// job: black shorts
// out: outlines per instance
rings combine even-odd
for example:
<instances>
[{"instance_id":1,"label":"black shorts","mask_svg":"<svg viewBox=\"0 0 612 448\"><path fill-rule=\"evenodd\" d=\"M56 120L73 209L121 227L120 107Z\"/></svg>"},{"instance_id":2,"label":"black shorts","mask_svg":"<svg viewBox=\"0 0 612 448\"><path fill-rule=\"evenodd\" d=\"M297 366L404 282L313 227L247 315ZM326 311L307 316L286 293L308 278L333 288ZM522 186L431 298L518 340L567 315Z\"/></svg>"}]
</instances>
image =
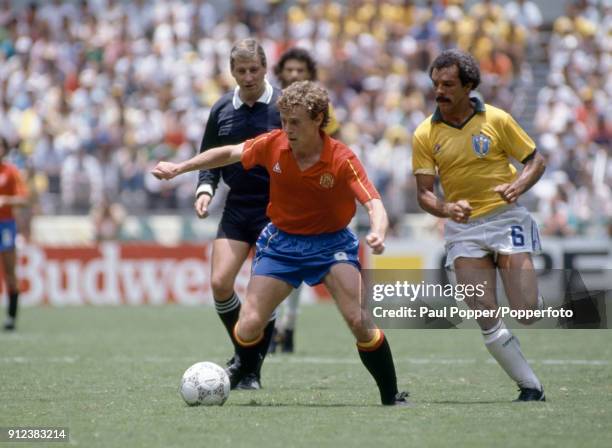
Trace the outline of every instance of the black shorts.
<instances>
[{"instance_id":1,"label":"black shorts","mask_svg":"<svg viewBox=\"0 0 612 448\"><path fill-rule=\"evenodd\" d=\"M266 214L266 208L251 208L226 205L218 229L216 239L223 238L246 242L250 245L254 246L261 232L270 221Z\"/></svg>"}]
</instances>

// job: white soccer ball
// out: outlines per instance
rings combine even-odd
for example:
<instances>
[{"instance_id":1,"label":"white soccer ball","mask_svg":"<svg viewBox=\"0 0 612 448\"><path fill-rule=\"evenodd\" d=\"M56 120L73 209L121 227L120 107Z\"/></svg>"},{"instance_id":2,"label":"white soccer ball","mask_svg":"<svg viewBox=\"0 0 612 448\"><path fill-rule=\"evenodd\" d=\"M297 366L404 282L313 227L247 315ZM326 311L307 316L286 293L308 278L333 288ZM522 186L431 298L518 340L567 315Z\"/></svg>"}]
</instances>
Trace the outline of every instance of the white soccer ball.
<instances>
[{"instance_id":1,"label":"white soccer ball","mask_svg":"<svg viewBox=\"0 0 612 448\"><path fill-rule=\"evenodd\" d=\"M203 405L207 406L214 405L223 405L229 396L230 388L230 381L228 376L224 369L215 363L209 362L198 362L187 369L183 375L180 385L179 391L182 397L188 405L192 406Z\"/></svg>"}]
</instances>

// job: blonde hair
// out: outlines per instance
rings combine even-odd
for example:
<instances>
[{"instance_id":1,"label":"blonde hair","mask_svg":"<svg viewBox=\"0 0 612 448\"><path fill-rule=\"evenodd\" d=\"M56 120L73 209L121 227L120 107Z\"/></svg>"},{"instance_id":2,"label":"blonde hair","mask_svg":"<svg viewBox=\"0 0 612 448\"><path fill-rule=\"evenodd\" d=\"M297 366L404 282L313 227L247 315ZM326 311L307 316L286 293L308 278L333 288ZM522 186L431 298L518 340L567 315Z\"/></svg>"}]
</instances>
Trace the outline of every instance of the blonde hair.
<instances>
[{"instance_id":1,"label":"blonde hair","mask_svg":"<svg viewBox=\"0 0 612 448\"><path fill-rule=\"evenodd\" d=\"M278 109L282 112L288 112L292 110L296 107L302 107L307 110L311 119L315 119L319 114L323 113L323 119L320 128L324 128L328 124L329 118L329 98L326 90L315 83L311 81L300 81L292 84L283 91L281 96L277 103Z\"/></svg>"},{"instance_id":2,"label":"blonde hair","mask_svg":"<svg viewBox=\"0 0 612 448\"><path fill-rule=\"evenodd\" d=\"M233 70L237 59L246 60L259 59L263 67L267 67L267 61L265 53L262 46L253 38L246 38L235 43L230 52L230 68Z\"/></svg>"}]
</instances>

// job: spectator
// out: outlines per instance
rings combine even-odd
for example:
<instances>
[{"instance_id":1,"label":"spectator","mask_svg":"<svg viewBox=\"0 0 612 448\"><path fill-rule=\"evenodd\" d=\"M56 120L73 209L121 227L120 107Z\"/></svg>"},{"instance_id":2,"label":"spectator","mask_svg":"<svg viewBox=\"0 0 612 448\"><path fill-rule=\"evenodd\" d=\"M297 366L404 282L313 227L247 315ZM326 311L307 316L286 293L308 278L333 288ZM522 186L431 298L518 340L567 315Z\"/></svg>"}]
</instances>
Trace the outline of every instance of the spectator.
<instances>
[{"instance_id":1,"label":"spectator","mask_svg":"<svg viewBox=\"0 0 612 448\"><path fill-rule=\"evenodd\" d=\"M63 163L60 180L61 184L61 194L62 204L65 212L80 214L88 214L93 206L97 206L101 203L103 196L102 170L99 162L94 156L87 154L85 147L82 144L77 150L66 158Z\"/></svg>"},{"instance_id":2,"label":"spectator","mask_svg":"<svg viewBox=\"0 0 612 448\"><path fill-rule=\"evenodd\" d=\"M539 7L536 2L529 0L514 0L509 2L505 6L505 14L511 22L522 26L529 30L530 35L537 35L539 27L542 25L543 21L542 14Z\"/></svg>"},{"instance_id":3,"label":"spectator","mask_svg":"<svg viewBox=\"0 0 612 448\"><path fill-rule=\"evenodd\" d=\"M54 213L58 207L54 201L73 193L60 192L60 166L73 164L76 142L93 142L102 135L108 137L108 148L95 144L90 155L105 169L102 191L132 211L164 206L188 215L186 178L162 193L145 188L147 161L165 145L184 155L198 144L203 120L207 119L212 104L234 84L224 61L234 41L256 33L274 65L282 52L296 44L317 55L319 80L328 90L339 120L345 124L344 129L359 129L359 145L373 164L377 150L387 145L386 130L401 125L409 134L434 108L426 70L433 54L453 46L472 51L480 60L484 77L480 92L490 103L509 110L522 103L532 78L526 58L542 23L542 15L534 0L512 0L503 7L490 0L475 2L469 12L462 0L428 0L426 7L411 1L296 1L285 11L276 1L231 2L225 14L209 0L183 1L157 0L64 2L56 0L26 4L0 0L0 134L18 146L19 157L34 166L41 183L41 213ZM568 144L583 145L577 160L579 172L605 172L594 189L610 183L610 169L596 171L603 150L609 163L610 136L612 129L609 32L612 10L597 2L569 1L565 14L554 22L548 50L550 77L537 100L536 129L547 145L541 146L549 160L549 170L567 167ZM582 175L568 192L570 205L585 183ZM402 191L401 181L392 176L390 191ZM398 216L412 208L410 204L399 203ZM536 197L543 210L549 198Z\"/></svg>"},{"instance_id":4,"label":"spectator","mask_svg":"<svg viewBox=\"0 0 612 448\"><path fill-rule=\"evenodd\" d=\"M95 233L95 238L96 242L117 240L120 235L122 225L125 219L125 210L120 204L111 202L106 198L104 198L97 208L92 209L92 218L94 223Z\"/></svg>"}]
</instances>

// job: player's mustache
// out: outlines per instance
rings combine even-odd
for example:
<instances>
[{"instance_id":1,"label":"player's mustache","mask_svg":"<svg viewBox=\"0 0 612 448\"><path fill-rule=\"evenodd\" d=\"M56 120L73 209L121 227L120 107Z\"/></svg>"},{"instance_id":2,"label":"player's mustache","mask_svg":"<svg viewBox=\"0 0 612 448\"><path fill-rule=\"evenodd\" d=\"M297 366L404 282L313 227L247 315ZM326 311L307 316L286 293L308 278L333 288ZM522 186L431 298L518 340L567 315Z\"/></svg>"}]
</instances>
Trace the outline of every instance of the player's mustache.
<instances>
[{"instance_id":1,"label":"player's mustache","mask_svg":"<svg viewBox=\"0 0 612 448\"><path fill-rule=\"evenodd\" d=\"M439 103L442 102L450 102L450 100L448 98L440 96L436 97L435 101Z\"/></svg>"}]
</instances>

